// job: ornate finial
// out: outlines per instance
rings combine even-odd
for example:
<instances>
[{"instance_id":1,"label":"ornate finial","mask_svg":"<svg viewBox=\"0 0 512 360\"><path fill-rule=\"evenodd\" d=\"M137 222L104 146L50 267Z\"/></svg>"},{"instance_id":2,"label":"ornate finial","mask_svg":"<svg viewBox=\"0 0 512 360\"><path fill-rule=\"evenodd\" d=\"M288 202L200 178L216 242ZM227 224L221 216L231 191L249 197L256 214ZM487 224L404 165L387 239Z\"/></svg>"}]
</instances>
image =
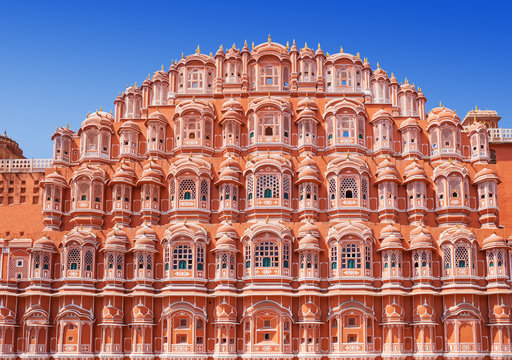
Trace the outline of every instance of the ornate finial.
<instances>
[{"instance_id":1,"label":"ornate finial","mask_svg":"<svg viewBox=\"0 0 512 360\"><path fill-rule=\"evenodd\" d=\"M247 47L247 40L244 40L244 47Z\"/></svg>"},{"instance_id":2,"label":"ornate finial","mask_svg":"<svg viewBox=\"0 0 512 360\"><path fill-rule=\"evenodd\" d=\"M200 48L199 43L196 49L196 54L200 54Z\"/></svg>"},{"instance_id":3,"label":"ornate finial","mask_svg":"<svg viewBox=\"0 0 512 360\"><path fill-rule=\"evenodd\" d=\"M404 83L407 84L409 83L407 77L405 77L405 79Z\"/></svg>"},{"instance_id":4,"label":"ornate finial","mask_svg":"<svg viewBox=\"0 0 512 360\"><path fill-rule=\"evenodd\" d=\"M360 54L361 53L357 52L356 57L359 58L360 58Z\"/></svg>"},{"instance_id":5,"label":"ornate finial","mask_svg":"<svg viewBox=\"0 0 512 360\"><path fill-rule=\"evenodd\" d=\"M209 57L213 57L213 55L211 51L209 54Z\"/></svg>"},{"instance_id":6,"label":"ornate finial","mask_svg":"<svg viewBox=\"0 0 512 360\"><path fill-rule=\"evenodd\" d=\"M308 49L308 45L306 41L304 47L306 49Z\"/></svg>"},{"instance_id":7,"label":"ornate finial","mask_svg":"<svg viewBox=\"0 0 512 360\"><path fill-rule=\"evenodd\" d=\"M254 50L255 49L254 42L254 40L251 45L251 50Z\"/></svg>"},{"instance_id":8,"label":"ornate finial","mask_svg":"<svg viewBox=\"0 0 512 360\"><path fill-rule=\"evenodd\" d=\"M321 50L321 46L319 42L318 45L318 50Z\"/></svg>"},{"instance_id":9,"label":"ornate finial","mask_svg":"<svg viewBox=\"0 0 512 360\"><path fill-rule=\"evenodd\" d=\"M265 222L267 225L269 222L269 216L267 216Z\"/></svg>"},{"instance_id":10,"label":"ornate finial","mask_svg":"<svg viewBox=\"0 0 512 360\"><path fill-rule=\"evenodd\" d=\"M380 65L378 61L377 64L377 68L380 69Z\"/></svg>"},{"instance_id":11,"label":"ornate finial","mask_svg":"<svg viewBox=\"0 0 512 360\"><path fill-rule=\"evenodd\" d=\"M184 59L184 53L182 51L181 56L181 58Z\"/></svg>"},{"instance_id":12,"label":"ornate finial","mask_svg":"<svg viewBox=\"0 0 512 360\"><path fill-rule=\"evenodd\" d=\"M289 47L289 43L287 40L286 47L285 46L286 50L289 50L290 46Z\"/></svg>"},{"instance_id":13,"label":"ornate finial","mask_svg":"<svg viewBox=\"0 0 512 360\"><path fill-rule=\"evenodd\" d=\"M110 114L111 115L113 115L113 111L111 109Z\"/></svg>"},{"instance_id":14,"label":"ornate finial","mask_svg":"<svg viewBox=\"0 0 512 360\"><path fill-rule=\"evenodd\" d=\"M83 224L80 225L80 229L82 232L83 228Z\"/></svg>"},{"instance_id":15,"label":"ornate finial","mask_svg":"<svg viewBox=\"0 0 512 360\"><path fill-rule=\"evenodd\" d=\"M391 74L392 79L393 78L395 77L395 73L393 71Z\"/></svg>"},{"instance_id":16,"label":"ornate finial","mask_svg":"<svg viewBox=\"0 0 512 360\"><path fill-rule=\"evenodd\" d=\"M90 116L90 112L88 112L87 115L88 118Z\"/></svg>"},{"instance_id":17,"label":"ornate finial","mask_svg":"<svg viewBox=\"0 0 512 360\"><path fill-rule=\"evenodd\" d=\"M69 129L69 121L66 126L66 129Z\"/></svg>"},{"instance_id":18,"label":"ornate finial","mask_svg":"<svg viewBox=\"0 0 512 360\"><path fill-rule=\"evenodd\" d=\"M328 58L330 56L330 52L327 52L326 55Z\"/></svg>"},{"instance_id":19,"label":"ornate finial","mask_svg":"<svg viewBox=\"0 0 512 360\"><path fill-rule=\"evenodd\" d=\"M271 36L269 33L268 38L268 43L271 43Z\"/></svg>"},{"instance_id":20,"label":"ornate finial","mask_svg":"<svg viewBox=\"0 0 512 360\"><path fill-rule=\"evenodd\" d=\"M222 51L223 51L223 47L222 43L219 47L219 50Z\"/></svg>"},{"instance_id":21,"label":"ornate finial","mask_svg":"<svg viewBox=\"0 0 512 360\"><path fill-rule=\"evenodd\" d=\"M475 110L479 110L477 104L475 107Z\"/></svg>"},{"instance_id":22,"label":"ornate finial","mask_svg":"<svg viewBox=\"0 0 512 360\"><path fill-rule=\"evenodd\" d=\"M293 39L292 44L292 45L296 45L295 40L296 39Z\"/></svg>"},{"instance_id":23,"label":"ornate finial","mask_svg":"<svg viewBox=\"0 0 512 360\"><path fill-rule=\"evenodd\" d=\"M341 53L345 52L343 50L343 48L344 47L340 46L340 53Z\"/></svg>"},{"instance_id":24,"label":"ornate finial","mask_svg":"<svg viewBox=\"0 0 512 360\"><path fill-rule=\"evenodd\" d=\"M102 111L102 107L101 105L99 111Z\"/></svg>"},{"instance_id":25,"label":"ornate finial","mask_svg":"<svg viewBox=\"0 0 512 360\"><path fill-rule=\"evenodd\" d=\"M190 152L189 155L188 160L190 161L192 157L192 152Z\"/></svg>"},{"instance_id":26,"label":"ornate finial","mask_svg":"<svg viewBox=\"0 0 512 360\"><path fill-rule=\"evenodd\" d=\"M442 102L440 100L439 105L439 107L442 107Z\"/></svg>"},{"instance_id":27,"label":"ornate finial","mask_svg":"<svg viewBox=\"0 0 512 360\"><path fill-rule=\"evenodd\" d=\"M348 160L350 157L350 151L351 150L347 151L346 159Z\"/></svg>"}]
</instances>

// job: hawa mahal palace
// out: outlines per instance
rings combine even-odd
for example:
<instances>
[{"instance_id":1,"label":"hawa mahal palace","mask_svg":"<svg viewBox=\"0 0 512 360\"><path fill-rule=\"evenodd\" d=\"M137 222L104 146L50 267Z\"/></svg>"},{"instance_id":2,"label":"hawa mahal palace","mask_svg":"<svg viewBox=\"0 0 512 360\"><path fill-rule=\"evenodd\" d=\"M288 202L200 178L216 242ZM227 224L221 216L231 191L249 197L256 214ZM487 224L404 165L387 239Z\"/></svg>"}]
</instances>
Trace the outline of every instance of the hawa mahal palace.
<instances>
[{"instance_id":1,"label":"hawa mahal palace","mask_svg":"<svg viewBox=\"0 0 512 360\"><path fill-rule=\"evenodd\" d=\"M331 55L318 49L277 44L269 39L264 44L223 49L207 56L199 50L150 75L140 86L130 86L115 98L113 114L99 110L89 113L76 131L62 126L53 133L53 159L25 160L15 140L0 136L0 319L0 359L145 359L357 360L512 359L512 242L512 195L512 131L498 127L499 115L494 111L473 109L461 120L455 111L440 104L427 112L425 94L406 80L402 83L377 65L373 70L366 59L342 51Z\"/></svg>"}]
</instances>

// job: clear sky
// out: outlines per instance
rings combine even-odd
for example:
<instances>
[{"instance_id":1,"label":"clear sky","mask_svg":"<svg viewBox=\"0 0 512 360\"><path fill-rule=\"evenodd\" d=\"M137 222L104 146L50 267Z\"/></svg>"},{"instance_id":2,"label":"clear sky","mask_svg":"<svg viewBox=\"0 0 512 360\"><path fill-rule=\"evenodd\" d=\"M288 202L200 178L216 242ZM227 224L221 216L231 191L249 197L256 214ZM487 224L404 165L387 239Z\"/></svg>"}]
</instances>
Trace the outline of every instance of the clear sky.
<instances>
[{"instance_id":1,"label":"clear sky","mask_svg":"<svg viewBox=\"0 0 512 360\"><path fill-rule=\"evenodd\" d=\"M512 127L511 59L512 55L512 5L507 1L323 1L229 1L90 1L44 1L0 0L0 129L20 143L27 157L50 158L52 151L51 136L57 127L69 123L72 129L77 130L88 111L94 111L101 106L107 111L113 110L114 97L127 86L136 82L141 84L146 76L164 66L168 68L171 60L193 52L199 44L203 53L215 52L220 45L241 47L245 39L256 44L266 41L270 32L273 41L284 43L294 39L301 48L306 41L314 49L320 43L324 52L337 53L341 44L346 52L368 57L373 68L379 63L390 75L392 71L401 83L405 78L421 87L427 98L427 111L440 103L455 109L461 118L474 106L497 110L502 117L501 127Z\"/></svg>"}]
</instances>

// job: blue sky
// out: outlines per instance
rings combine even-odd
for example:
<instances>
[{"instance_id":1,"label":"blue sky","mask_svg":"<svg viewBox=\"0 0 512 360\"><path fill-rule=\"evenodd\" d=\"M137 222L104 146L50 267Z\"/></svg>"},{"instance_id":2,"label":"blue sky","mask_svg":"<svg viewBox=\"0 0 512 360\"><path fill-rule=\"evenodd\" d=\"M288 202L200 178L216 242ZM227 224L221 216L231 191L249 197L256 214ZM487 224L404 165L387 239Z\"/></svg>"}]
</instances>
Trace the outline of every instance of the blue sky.
<instances>
[{"instance_id":1,"label":"blue sky","mask_svg":"<svg viewBox=\"0 0 512 360\"><path fill-rule=\"evenodd\" d=\"M245 39L256 44L266 41L269 32L274 41L285 43L294 39L300 47L306 42L313 48L319 41L325 52L338 52L341 44L345 51L367 57L374 68L378 61L383 69L394 73L400 82L405 78L421 87L428 100L427 111L441 102L448 107L455 108L461 117L473 107L495 109L502 116L501 127L512 127L511 86L512 29L511 24L512 5L505 1L486 2L480 1L310 1L304 2L256 1L250 6L248 1L61 1L14 1L0 0L0 129L19 142L28 158L51 158L52 146L50 137L57 127L69 123L72 129L77 130L86 113L97 109L112 110L115 96L128 85L141 82L163 64L168 68L171 59L179 59L182 53L193 53L199 43L203 53L215 52L220 45L241 47Z\"/></svg>"}]
</instances>

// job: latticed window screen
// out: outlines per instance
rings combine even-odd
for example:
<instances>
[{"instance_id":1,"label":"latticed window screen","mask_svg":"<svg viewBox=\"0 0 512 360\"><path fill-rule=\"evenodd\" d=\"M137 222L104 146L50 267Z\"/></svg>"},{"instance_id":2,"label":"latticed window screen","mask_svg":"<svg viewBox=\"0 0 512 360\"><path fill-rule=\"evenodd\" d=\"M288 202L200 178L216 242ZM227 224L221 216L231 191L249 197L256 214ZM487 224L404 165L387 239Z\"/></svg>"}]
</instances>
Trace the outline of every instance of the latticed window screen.
<instances>
[{"instance_id":1,"label":"latticed window screen","mask_svg":"<svg viewBox=\"0 0 512 360\"><path fill-rule=\"evenodd\" d=\"M203 71L198 69L193 69L188 72L187 77L188 82L187 87L190 88L203 88Z\"/></svg>"},{"instance_id":2,"label":"latticed window screen","mask_svg":"<svg viewBox=\"0 0 512 360\"><path fill-rule=\"evenodd\" d=\"M254 187L253 180L253 176L251 175L249 175L247 179L247 193L248 199L251 199L253 196Z\"/></svg>"},{"instance_id":3,"label":"latticed window screen","mask_svg":"<svg viewBox=\"0 0 512 360\"><path fill-rule=\"evenodd\" d=\"M114 255L113 253L109 253L107 263L108 269L113 269L114 267Z\"/></svg>"},{"instance_id":4,"label":"latticed window screen","mask_svg":"<svg viewBox=\"0 0 512 360\"><path fill-rule=\"evenodd\" d=\"M202 180L201 182L200 189L201 197L201 201L208 201L208 191L209 189L207 180Z\"/></svg>"},{"instance_id":5,"label":"latticed window screen","mask_svg":"<svg viewBox=\"0 0 512 360\"><path fill-rule=\"evenodd\" d=\"M89 250L85 252L84 263L86 271L92 271L93 267L93 255L92 251Z\"/></svg>"},{"instance_id":6,"label":"latticed window screen","mask_svg":"<svg viewBox=\"0 0 512 360\"><path fill-rule=\"evenodd\" d=\"M250 267L251 257L251 247L249 242L248 241L245 245L245 252L246 268L248 268Z\"/></svg>"},{"instance_id":7,"label":"latticed window screen","mask_svg":"<svg viewBox=\"0 0 512 360\"><path fill-rule=\"evenodd\" d=\"M70 270L79 270L81 267L81 253L80 249L74 248L73 248L68 251L67 258L67 269Z\"/></svg>"},{"instance_id":8,"label":"latticed window screen","mask_svg":"<svg viewBox=\"0 0 512 360\"><path fill-rule=\"evenodd\" d=\"M178 245L173 250L173 269L176 270L181 269L185 269L192 270L193 259L193 255L192 250L189 246L185 245Z\"/></svg>"},{"instance_id":9,"label":"latticed window screen","mask_svg":"<svg viewBox=\"0 0 512 360\"><path fill-rule=\"evenodd\" d=\"M312 186L311 183L307 183L305 187L305 191L306 199L310 199L311 197L312 190Z\"/></svg>"},{"instance_id":10,"label":"latticed window screen","mask_svg":"<svg viewBox=\"0 0 512 360\"><path fill-rule=\"evenodd\" d=\"M43 260L43 269L45 270L49 270L50 266L50 255L44 255Z\"/></svg>"},{"instance_id":11,"label":"latticed window screen","mask_svg":"<svg viewBox=\"0 0 512 360\"><path fill-rule=\"evenodd\" d=\"M337 269L338 253L338 249L337 244L333 244L335 243L331 244L330 254L331 268L333 269Z\"/></svg>"},{"instance_id":12,"label":"latticed window screen","mask_svg":"<svg viewBox=\"0 0 512 360\"><path fill-rule=\"evenodd\" d=\"M359 245L355 244L345 244L342 248L342 265L341 263L343 269L350 268L354 268L361 269L361 251Z\"/></svg>"},{"instance_id":13,"label":"latticed window screen","mask_svg":"<svg viewBox=\"0 0 512 360\"><path fill-rule=\"evenodd\" d=\"M196 264L197 270L203 270L204 268L204 248L200 246L196 247Z\"/></svg>"},{"instance_id":14,"label":"latticed window screen","mask_svg":"<svg viewBox=\"0 0 512 360\"><path fill-rule=\"evenodd\" d=\"M285 199L289 199L290 195L290 180L289 176L285 175L283 179L283 187L284 197Z\"/></svg>"},{"instance_id":15,"label":"latticed window screen","mask_svg":"<svg viewBox=\"0 0 512 360\"><path fill-rule=\"evenodd\" d=\"M451 249L450 247L447 247L443 248L443 258L444 268L446 269L450 269L451 267L452 258Z\"/></svg>"},{"instance_id":16,"label":"latticed window screen","mask_svg":"<svg viewBox=\"0 0 512 360\"><path fill-rule=\"evenodd\" d=\"M330 177L332 178L329 178L329 199L334 200L336 196L336 180L334 177Z\"/></svg>"},{"instance_id":17,"label":"latticed window screen","mask_svg":"<svg viewBox=\"0 0 512 360\"><path fill-rule=\"evenodd\" d=\"M226 253L223 253L221 257L221 265L222 269L226 269L227 267L228 258Z\"/></svg>"},{"instance_id":18,"label":"latticed window screen","mask_svg":"<svg viewBox=\"0 0 512 360\"><path fill-rule=\"evenodd\" d=\"M173 177L170 181L170 193L171 201L174 201L175 197L175 181Z\"/></svg>"},{"instance_id":19,"label":"latticed window screen","mask_svg":"<svg viewBox=\"0 0 512 360\"><path fill-rule=\"evenodd\" d=\"M366 246L365 249L365 268L367 269L371 269L371 265L372 257L371 248L370 246Z\"/></svg>"},{"instance_id":20,"label":"latticed window screen","mask_svg":"<svg viewBox=\"0 0 512 360\"><path fill-rule=\"evenodd\" d=\"M237 186L233 186L232 191L233 189L232 194L233 192L232 199L233 201L237 201L237 194L238 188Z\"/></svg>"},{"instance_id":21,"label":"latticed window screen","mask_svg":"<svg viewBox=\"0 0 512 360\"><path fill-rule=\"evenodd\" d=\"M117 270L122 270L123 268L123 264L124 256L120 254L118 254L116 260L116 264Z\"/></svg>"},{"instance_id":22,"label":"latticed window screen","mask_svg":"<svg viewBox=\"0 0 512 360\"><path fill-rule=\"evenodd\" d=\"M146 268L149 270L153 269L152 268L152 256L151 254L147 254L146 257Z\"/></svg>"},{"instance_id":23,"label":"latticed window screen","mask_svg":"<svg viewBox=\"0 0 512 360\"><path fill-rule=\"evenodd\" d=\"M358 196L357 182L355 178L350 177L346 177L341 179L340 186L340 191L341 197L342 199L347 198L357 198Z\"/></svg>"},{"instance_id":24,"label":"latticed window screen","mask_svg":"<svg viewBox=\"0 0 512 360\"><path fill-rule=\"evenodd\" d=\"M368 199L369 196L368 191L368 181L366 178L362 178L361 183L361 189L362 199Z\"/></svg>"},{"instance_id":25,"label":"latticed window screen","mask_svg":"<svg viewBox=\"0 0 512 360\"><path fill-rule=\"evenodd\" d=\"M169 244L167 243L165 244L164 245L164 264L165 270L169 270L169 263L170 259L169 248Z\"/></svg>"},{"instance_id":26,"label":"latticed window screen","mask_svg":"<svg viewBox=\"0 0 512 360\"><path fill-rule=\"evenodd\" d=\"M37 252L34 256L34 267L35 269L39 269L40 267L40 254L38 253Z\"/></svg>"},{"instance_id":27,"label":"latticed window screen","mask_svg":"<svg viewBox=\"0 0 512 360\"><path fill-rule=\"evenodd\" d=\"M228 184L227 183L224 187L224 196L225 200L229 200L230 198L230 194L231 186Z\"/></svg>"},{"instance_id":28,"label":"latticed window screen","mask_svg":"<svg viewBox=\"0 0 512 360\"><path fill-rule=\"evenodd\" d=\"M275 175L266 174L264 175L260 175L257 180L257 198L279 198L279 178Z\"/></svg>"},{"instance_id":29,"label":"latticed window screen","mask_svg":"<svg viewBox=\"0 0 512 360\"><path fill-rule=\"evenodd\" d=\"M289 268L290 254L290 247L288 243L285 243L283 246L283 267L285 268Z\"/></svg>"},{"instance_id":30,"label":"latticed window screen","mask_svg":"<svg viewBox=\"0 0 512 360\"><path fill-rule=\"evenodd\" d=\"M265 241L257 244L255 248L255 267L279 267L279 251L278 246L276 243L269 241Z\"/></svg>"},{"instance_id":31,"label":"latticed window screen","mask_svg":"<svg viewBox=\"0 0 512 360\"><path fill-rule=\"evenodd\" d=\"M182 200L195 200L196 198L196 185L194 180L190 179L182 179L179 185L179 199Z\"/></svg>"},{"instance_id":32,"label":"latticed window screen","mask_svg":"<svg viewBox=\"0 0 512 360\"><path fill-rule=\"evenodd\" d=\"M464 268L469 267L469 252L467 247L460 245L455 247L455 252L454 256L455 260L455 266L459 268Z\"/></svg>"}]
</instances>

